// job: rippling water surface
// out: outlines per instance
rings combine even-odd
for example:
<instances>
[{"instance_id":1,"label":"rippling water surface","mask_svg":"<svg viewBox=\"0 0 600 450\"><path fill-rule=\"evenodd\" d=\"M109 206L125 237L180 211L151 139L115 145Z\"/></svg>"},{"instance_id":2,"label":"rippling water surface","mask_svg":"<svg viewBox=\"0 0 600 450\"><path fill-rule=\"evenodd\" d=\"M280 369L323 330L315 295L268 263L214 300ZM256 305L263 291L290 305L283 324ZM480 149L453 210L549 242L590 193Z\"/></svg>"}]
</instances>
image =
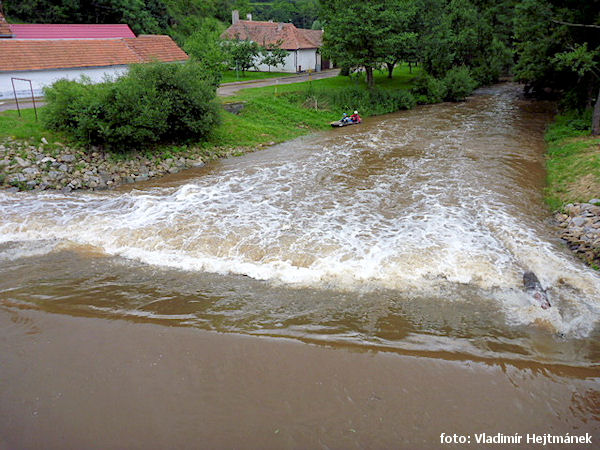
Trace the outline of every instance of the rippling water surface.
<instances>
[{"instance_id":1,"label":"rippling water surface","mask_svg":"<svg viewBox=\"0 0 600 450\"><path fill-rule=\"evenodd\" d=\"M0 193L0 301L4 308L30 308L78 316L117 318L240 333L290 337L310 342L378 348L405 353L440 353L465 358L522 360L594 367L599 358L600 277L573 257L557 239L541 196L544 183L543 130L551 115L550 105L519 99L519 87L509 84L480 91L466 103L435 105L367 120L364 124L314 135L249 155L220 162L159 181L110 192L69 194ZM549 293L552 309L540 310L522 290L522 273L533 269Z\"/></svg>"}]
</instances>

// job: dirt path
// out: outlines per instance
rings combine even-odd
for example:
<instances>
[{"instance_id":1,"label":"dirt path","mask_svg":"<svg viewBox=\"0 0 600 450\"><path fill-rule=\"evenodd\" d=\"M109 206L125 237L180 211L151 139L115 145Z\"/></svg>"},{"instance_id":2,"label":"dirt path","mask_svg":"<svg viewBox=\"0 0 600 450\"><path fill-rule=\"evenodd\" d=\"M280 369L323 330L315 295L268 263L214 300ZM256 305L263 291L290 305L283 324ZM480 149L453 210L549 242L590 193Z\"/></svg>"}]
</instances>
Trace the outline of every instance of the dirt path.
<instances>
[{"instance_id":1,"label":"dirt path","mask_svg":"<svg viewBox=\"0 0 600 450\"><path fill-rule=\"evenodd\" d=\"M222 84L217 90L217 94L222 97L232 96L239 91L246 88L264 87L269 86L283 84L289 84L303 82L309 80L309 74L303 74L273 78L258 80L254 80L235 82ZM332 69L310 74L311 79L315 80L319 79L330 78L338 75L340 69ZM0 100L0 111L13 110L18 109L15 100L6 100ZM24 99L19 101L19 108L24 109L33 108L33 103ZM35 103L38 107L46 105L42 98L36 98Z\"/></svg>"}]
</instances>

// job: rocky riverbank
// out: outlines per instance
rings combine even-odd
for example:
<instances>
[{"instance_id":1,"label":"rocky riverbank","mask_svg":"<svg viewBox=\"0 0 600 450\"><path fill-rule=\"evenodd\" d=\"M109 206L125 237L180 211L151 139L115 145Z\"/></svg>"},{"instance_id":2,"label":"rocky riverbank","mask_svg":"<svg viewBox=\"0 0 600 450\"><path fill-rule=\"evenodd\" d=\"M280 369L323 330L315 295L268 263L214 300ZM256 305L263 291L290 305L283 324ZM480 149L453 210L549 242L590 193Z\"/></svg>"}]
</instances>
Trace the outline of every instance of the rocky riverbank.
<instances>
[{"instance_id":1,"label":"rocky riverbank","mask_svg":"<svg viewBox=\"0 0 600 450\"><path fill-rule=\"evenodd\" d=\"M209 151L199 148L190 148L157 156L138 153L129 154L125 157L96 150L87 150L70 147L58 142L50 143L44 138L39 145L8 139L0 142L0 188L16 191L29 190L59 190L66 192L83 189L90 190L103 190L113 188L122 184L144 181L154 177L158 177L171 173L175 173L187 168L200 167L210 160L231 155L244 153L253 149L243 148L216 148Z\"/></svg>"},{"instance_id":2,"label":"rocky riverbank","mask_svg":"<svg viewBox=\"0 0 600 450\"><path fill-rule=\"evenodd\" d=\"M600 199L593 199L588 203L568 204L565 208L565 213L555 213L555 218L562 230L561 237L574 252L582 259L596 269L600 269Z\"/></svg>"}]
</instances>

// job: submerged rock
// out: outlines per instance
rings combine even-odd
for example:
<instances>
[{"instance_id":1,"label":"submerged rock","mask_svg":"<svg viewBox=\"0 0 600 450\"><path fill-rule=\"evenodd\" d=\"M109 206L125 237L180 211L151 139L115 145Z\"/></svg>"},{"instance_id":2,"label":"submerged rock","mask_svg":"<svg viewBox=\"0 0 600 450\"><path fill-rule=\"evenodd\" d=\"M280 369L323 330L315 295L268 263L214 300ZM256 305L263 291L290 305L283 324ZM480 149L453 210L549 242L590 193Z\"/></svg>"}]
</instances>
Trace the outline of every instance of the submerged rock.
<instances>
[{"instance_id":1,"label":"submerged rock","mask_svg":"<svg viewBox=\"0 0 600 450\"><path fill-rule=\"evenodd\" d=\"M551 307L551 305L548 299L546 291L541 285L540 281L534 273L530 271L526 271L523 275L523 283L526 290L540 307L543 309L547 309Z\"/></svg>"}]
</instances>

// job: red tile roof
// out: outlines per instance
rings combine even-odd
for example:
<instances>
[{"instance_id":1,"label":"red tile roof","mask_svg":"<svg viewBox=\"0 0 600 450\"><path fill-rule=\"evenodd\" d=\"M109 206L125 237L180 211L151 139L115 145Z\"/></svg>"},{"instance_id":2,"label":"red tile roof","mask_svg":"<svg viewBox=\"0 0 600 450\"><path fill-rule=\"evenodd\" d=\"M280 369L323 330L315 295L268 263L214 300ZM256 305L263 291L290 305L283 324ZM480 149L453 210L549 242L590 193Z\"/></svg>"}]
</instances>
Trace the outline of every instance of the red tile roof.
<instances>
[{"instance_id":1,"label":"red tile roof","mask_svg":"<svg viewBox=\"0 0 600 450\"><path fill-rule=\"evenodd\" d=\"M11 27L10 26L6 21L4 17L0 11L0 38L8 38L12 37Z\"/></svg>"},{"instance_id":2,"label":"red tile roof","mask_svg":"<svg viewBox=\"0 0 600 450\"><path fill-rule=\"evenodd\" d=\"M163 35L141 35L134 39L125 39L127 46L133 50L137 55L143 59L142 63L156 60L164 62L186 60L190 57L182 50L178 46L169 36Z\"/></svg>"},{"instance_id":3,"label":"red tile roof","mask_svg":"<svg viewBox=\"0 0 600 450\"><path fill-rule=\"evenodd\" d=\"M142 36L137 38L115 39L63 40L22 40L8 39L0 40L0 71L16 71L35 70L123 65L156 61L162 62L183 61L189 58L169 36Z\"/></svg>"},{"instance_id":4,"label":"red tile roof","mask_svg":"<svg viewBox=\"0 0 600 450\"><path fill-rule=\"evenodd\" d=\"M222 35L223 38L233 39L250 40L262 45L276 44L278 41L282 41L281 48L288 50L306 49L321 48L323 30L309 30L296 28L293 24L289 23L250 21L241 20L228 28Z\"/></svg>"},{"instance_id":5,"label":"red tile roof","mask_svg":"<svg viewBox=\"0 0 600 450\"><path fill-rule=\"evenodd\" d=\"M97 39L106 38L134 38L135 34L131 30L128 25L122 24L22 24L12 24L10 27L16 39L86 39L93 38Z\"/></svg>"}]
</instances>

